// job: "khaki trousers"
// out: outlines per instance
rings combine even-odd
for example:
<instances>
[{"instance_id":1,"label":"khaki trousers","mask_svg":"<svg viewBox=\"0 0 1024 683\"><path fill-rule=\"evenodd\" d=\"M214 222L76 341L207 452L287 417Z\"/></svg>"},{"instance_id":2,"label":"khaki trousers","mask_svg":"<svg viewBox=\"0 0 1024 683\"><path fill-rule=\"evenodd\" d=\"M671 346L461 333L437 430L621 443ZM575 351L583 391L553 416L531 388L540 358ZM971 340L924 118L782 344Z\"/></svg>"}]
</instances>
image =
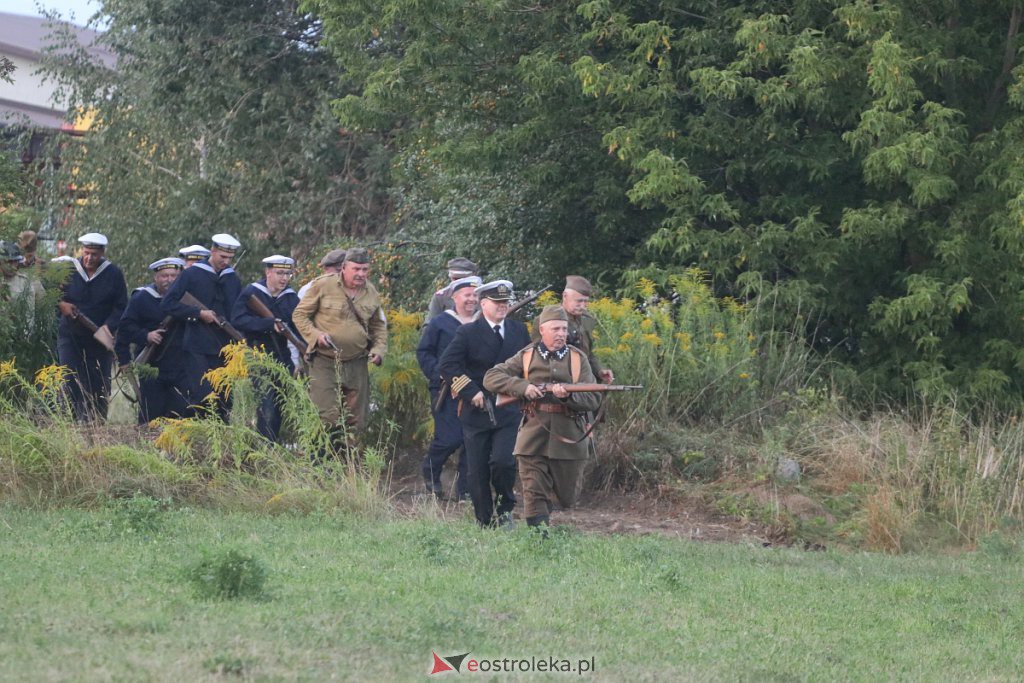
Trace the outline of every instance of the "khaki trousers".
<instances>
[{"instance_id":1,"label":"khaki trousers","mask_svg":"<svg viewBox=\"0 0 1024 683\"><path fill-rule=\"evenodd\" d=\"M369 376L366 356L347 361L339 361L317 353L314 357L309 371L310 381L310 395L319 412L320 419L326 424L332 426L339 425L343 414L345 415L345 424L360 431L365 428L368 416L369 396Z\"/></svg>"},{"instance_id":2,"label":"khaki trousers","mask_svg":"<svg viewBox=\"0 0 1024 683\"><path fill-rule=\"evenodd\" d=\"M528 519L542 515L550 515L550 504L556 500L563 509L574 507L577 497L577 482L585 464L585 460L551 459L545 456L523 455L516 455L518 460L519 474L522 485L524 501L524 517Z\"/></svg>"}]
</instances>

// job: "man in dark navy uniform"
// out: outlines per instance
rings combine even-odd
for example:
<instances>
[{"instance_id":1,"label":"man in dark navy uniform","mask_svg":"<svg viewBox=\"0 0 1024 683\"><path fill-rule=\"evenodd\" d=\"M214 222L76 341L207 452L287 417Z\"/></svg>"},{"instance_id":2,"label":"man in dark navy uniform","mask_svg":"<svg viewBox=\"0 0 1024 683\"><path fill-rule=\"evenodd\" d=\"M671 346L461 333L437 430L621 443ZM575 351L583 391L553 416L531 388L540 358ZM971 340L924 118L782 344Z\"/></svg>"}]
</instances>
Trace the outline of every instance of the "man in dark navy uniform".
<instances>
[{"instance_id":1,"label":"man in dark navy uniform","mask_svg":"<svg viewBox=\"0 0 1024 683\"><path fill-rule=\"evenodd\" d=\"M153 284L138 288L134 291L120 321L115 348L118 363L122 366L127 365L151 343L155 347L147 363L157 371L156 377L144 375L139 377L138 418L140 424L145 424L157 418L184 416L188 405L186 363L182 343L183 331L181 325L173 325L166 329L160 327L167 315L162 311L161 302L173 283L185 267L185 261L178 258L164 258L150 264L149 268L153 273Z\"/></svg>"},{"instance_id":2,"label":"man in dark navy uniform","mask_svg":"<svg viewBox=\"0 0 1024 683\"><path fill-rule=\"evenodd\" d=\"M255 348L261 348L291 372L295 369L287 341L282 334L286 325L298 337L292 322L292 314L299 300L297 294L289 285L294 269L294 259L280 255L275 255L262 260L265 270L264 278L245 287L235 302L232 310L231 323L245 335L247 342ZM281 420L278 392L268 378L254 377L254 389L257 399L257 431L270 441L276 441L280 430ZM275 316L271 318L260 317L249 308L249 299L254 296Z\"/></svg>"},{"instance_id":3,"label":"man in dark navy uniform","mask_svg":"<svg viewBox=\"0 0 1024 683\"><path fill-rule=\"evenodd\" d=\"M82 256L71 261L73 270L62 288L59 305L61 317L58 329L58 361L71 371L65 389L76 420L105 419L108 407L114 335L127 302L127 288L122 271L104 257L108 239L100 233L89 233L79 238L82 248ZM97 331L90 330L85 323L86 318L98 327Z\"/></svg>"},{"instance_id":4,"label":"man in dark navy uniform","mask_svg":"<svg viewBox=\"0 0 1024 683\"><path fill-rule=\"evenodd\" d=\"M211 253L210 250L200 245L194 244L180 249L178 253L179 257L185 261L185 268L189 268L196 263L208 259Z\"/></svg>"},{"instance_id":5,"label":"man in dark navy uniform","mask_svg":"<svg viewBox=\"0 0 1024 683\"><path fill-rule=\"evenodd\" d=\"M473 322L459 328L440 360L440 373L450 384L452 396L457 399L468 463L469 490L478 522L483 526L490 526L496 513L498 525L511 525L515 498L513 490L516 477L516 467L513 452L520 415L516 405L495 408L493 396L483 389L483 375L494 365L503 362L531 342L524 323L506 318L510 301L513 297L512 282L499 279L476 288L480 303L481 315Z\"/></svg>"},{"instance_id":6,"label":"man in dark navy uniform","mask_svg":"<svg viewBox=\"0 0 1024 683\"><path fill-rule=\"evenodd\" d=\"M478 299L475 289L483 283L478 276L467 276L451 283L451 295L455 306L454 310L446 310L430 320L424 327L416 352L418 362L423 373L427 377L434 423L434 437L422 464L422 471L428 492L439 498L443 497L441 473L447 458L463 446L463 434L457 411L457 404L446 391L441 396L442 384L439 369L439 361L444 351L450 343L459 327L473 321L477 311ZM468 492L467 460L464 449L459 459L457 490L457 496L460 501Z\"/></svg>"},{"instance_id":7,"label":"man in dark navy uniform","mask_svg":"<svg viewBox=\"0 0 1024 683\"><path fill-rule=\"evenodd\" d=\"M231 235L221 233L213 236L210 257L196 263L182 272L163 299L161 309L185 326L183 342L188 362L189 400L192 405L199 405L212 391L212 386L203 377L209 370L223 366L224 360L220 354L222 348L230 342L228 334L216 324L217 319L229 322L231 309L241 290L240 280L230 264L241 244ZM228 412L228 401L218 397L215 407L219 416L226 421ZM202 303L202 308L181 303L181 297L188 292Z\"/></svg>"}]
</instances>

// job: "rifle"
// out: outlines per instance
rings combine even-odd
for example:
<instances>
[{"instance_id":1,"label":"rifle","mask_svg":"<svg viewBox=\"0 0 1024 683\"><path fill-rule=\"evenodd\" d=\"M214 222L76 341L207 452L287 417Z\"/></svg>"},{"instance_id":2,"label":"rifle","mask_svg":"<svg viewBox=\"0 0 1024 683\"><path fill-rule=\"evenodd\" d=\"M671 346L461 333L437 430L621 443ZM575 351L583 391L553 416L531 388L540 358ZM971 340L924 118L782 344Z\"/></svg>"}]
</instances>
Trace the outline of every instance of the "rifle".
<instances>
[{"instance_id":1,"label":"rifle","mask_svg":"<svg viewBox=\"0 0 1024 683\"><path fill-rule=\"evenodd\" d=\"M112 335L106 330L104 330L79 310L77 306L72 305L72 312L69 317L77 322L91 332L94 339L95 339L109 351L113 353L114 347L114 340Z\"/></svg>"},{"instance_id":2,"label":"rifle","mask_svg":"<svg viewBox=\"0 0 1024 683\"><path fill-rule=\"evenodd\" d=\"M214 312L215 319L214 324L221 328L233 341L245 342L244 336L228 322L224 320ZM186 305L196 307L202 310L211 310L189 292L185 292L180 298L180 302Z\"/></svg>"},{"instance_id":3,"label":"rifle","mask_svg":"<svg viewBox=\"0 0 1024 683\"><path fill-rule=\"evenodd\" d=\"M306 343L294 333L288 325L283 323L255 294L249 296L247 303L247 307L258 316L267 319L273 319L276 323L280 323L284 330L278 333L283 336L293 345L298 349L300 355L305 355L307 348Z\"/></svg>"},{"instance_id":4,"label":"rifle","mask_svg":"<svg viewBox=\"0 0 1024 683\"><path fill-rule=\"evenodd\" d=\"M148 342L143 349L134 359L134 363L139 364L147 364L160 344ZM166 335L175 322L173 316L167 316L161 322L156 330Z\"/></svg>"},{"instance_id":5,"label":"rifle","mask_svg":"<svg viewBox=\"0 0 1024 683\"><path fill-rule=\"evenodd\" d=\"M569 392L579 392L583 393L594 392L599 393L638 390L645 388L641 385L613 385L597 383L565 383L561 385ZM503 407L517 401L523 400L509 394L497 394L495 403L496 407ZM543 384L535 385L545 393L549 393L552 383L545 383Z\"/></svg>"},{"instance_id":6,"label":"rifle","mask_svg":"<svg viewBox=\"0 0 1024 683\"><path fill-rule=\"evenodd\" d=\"M538 290L529 296L519 301L515 304L509 307L507 315L510 315L533 302L545 292L551 289L552 285L550 284Z\"/></svg>"},{"instance_id":7,"label":"rifle","mask_svg":"<svg viewBox=\"0 0 1024 683\"><path fill-rule=\"evenodd\" d=\"M119 377L123 375L126 378L134 393L134 398L121 391L132 403L137 403L141 400L142 396L141 388L138 379L134 373L134 370L125 365L118 366L118 368L112 380L112 384L116 383Z\"/></svg>"}]
</instances>

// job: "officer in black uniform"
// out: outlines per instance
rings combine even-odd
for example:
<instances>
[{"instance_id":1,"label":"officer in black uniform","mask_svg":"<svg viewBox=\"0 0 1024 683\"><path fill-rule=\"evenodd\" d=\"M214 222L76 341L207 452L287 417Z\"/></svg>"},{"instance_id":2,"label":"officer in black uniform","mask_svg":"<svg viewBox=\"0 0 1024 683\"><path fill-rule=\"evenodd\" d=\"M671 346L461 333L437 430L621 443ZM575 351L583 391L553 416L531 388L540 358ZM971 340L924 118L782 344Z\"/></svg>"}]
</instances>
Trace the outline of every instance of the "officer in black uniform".
<instances>
[{"instance_id":1,"label":"officer in black uniform","mask_svg":"<svg viewBox=\"0 0 1024 683\"><path fill-rule=\"evenodd\" d=\"M506 360L531 342L524 323L506 318L510 301L513 297L513 284L506 279L485 283L476 289L480 302L480 315L474 322L461 326L441 357L440 372L450 386L451 395L459 401L459 415L462 425L468 465L468 483L476 517L481 526L490 526L496 514L498 525L511 525L513 509L516 501L513 489L516 477L516 466L513 452L520 416L517 405L494 408L494 397L483 389L483 376L491 367Z\"/></svg>"}]
</instances>

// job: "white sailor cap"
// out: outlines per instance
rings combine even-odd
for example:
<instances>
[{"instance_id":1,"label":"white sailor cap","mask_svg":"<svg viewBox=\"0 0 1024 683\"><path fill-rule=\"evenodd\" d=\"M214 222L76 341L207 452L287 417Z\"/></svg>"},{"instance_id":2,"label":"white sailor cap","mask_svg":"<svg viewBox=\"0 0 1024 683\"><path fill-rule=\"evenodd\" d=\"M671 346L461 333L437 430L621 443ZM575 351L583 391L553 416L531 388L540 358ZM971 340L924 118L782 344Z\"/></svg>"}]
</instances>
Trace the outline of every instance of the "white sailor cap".
<instances>
[{"instance_id":1,"label":"white sailor cap","mask_svg":"<svg viewBox=\"0 0 1024 683\"><path fill-rule=\"evenodd\" d=\"M489 299L497 301L509 301L514 297L513 288L513 282L506 280L495 280L479 286L475 290L480 299Z\"/></svg>"},{"instance_id":2,"label":"white sailor cap","mask_svg":"<svg viewBox=\"0 0 1024 683\"><path fill-rule=\"evenodd\" d=\"M465 277L452 281L446 289L449 296L455 292L466 287L472 287L476 288L482 286L482 278L474 275Z\"/></svg>"},{"instance_id":3,"label":"white sailor cap","mask_svg":"<svg viewBox=\"0 0 1024 683\"><path fill-rule=\"evenodd\" d=\"M178 253L180 257L190 261L201 260L210 257L210 250L200 245L194 244L180 249Z\"/></svg>"},{"instance_id":4,"label":"white sailor cap","mask_svg":"<svg viewBox=\"0 0 1024 683\"><path fill-rule=\"evenodd\" d=\"M105 248L108 243L107 237L102 234L93 232L85 234L78 238L78 240L83 246L90 247L100 247Z\"/></svg>"},{"instance_id":5,"label":"white sailor cap","mask_svg":"<svg viewBox=\"0 0 1024 683\"><path fill-rule=\"evenodd\" d=\"M51 259L51 263L73 262L76 259L72 256L68 255L62 255Z\"/></svg>"},{"instance_id":6,"label":"white sailor cap","mask_svg":"<svg viewBox=\"0 0 1024 683\"><path fill-rule=\"evenodd\" d=\"M212 235L211 239L213 246L224 251L233 252L242 247L239 241L229 234L223 233Z\"/></svg>"},{"instance_id":7,"label":"white sailor cap","mask_svg":"<svg viewBox=\"0 0 1024 683\"><path fill-rule=\"evenodd\" d=\"M294 259L281 255L272 255L261 260L265 267L290 270L294 267L295 263Z\"/></svg>"},{"instance_id":8,"label":"white sailor cap","mask_svg":"<svg viewBox=\"0 0 1024 683\"><path fill-rule=\"evenodd\" d=\"M183 269L186 265L185 261L179 258L173 257L168 257L155 261L149 265L149 269L154 272L169 268L179 269Z\"/></svg>"}]
</instances>

